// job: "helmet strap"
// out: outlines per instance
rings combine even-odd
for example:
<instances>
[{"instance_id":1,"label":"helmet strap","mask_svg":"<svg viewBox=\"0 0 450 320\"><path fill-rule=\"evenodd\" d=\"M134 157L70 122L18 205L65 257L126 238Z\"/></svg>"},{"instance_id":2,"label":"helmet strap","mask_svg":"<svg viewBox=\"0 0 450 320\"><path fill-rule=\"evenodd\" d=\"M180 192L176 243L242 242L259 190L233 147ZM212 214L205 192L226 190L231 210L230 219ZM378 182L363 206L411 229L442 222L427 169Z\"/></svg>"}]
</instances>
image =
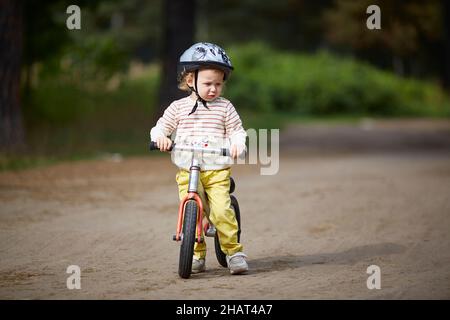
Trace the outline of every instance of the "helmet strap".
<instances>
[{"instance_id":1,"label":"helmet strap","mask_svg":"<svg viewBox=\"0 0 450 320\"><path fill-rule=\"evenodd\" d=\"M199 101L202 102L206 109L209 109L207 105L205 100L199 95L197 88L198 88L197 83L198 85L198 69L196 69L194 75L194 87L192 87L188 86L191 91L195 92L197 99L193 108L189 114L188 115L188 116L194 113L196 110L198 106Z\"/></svg>"}]
</instances>

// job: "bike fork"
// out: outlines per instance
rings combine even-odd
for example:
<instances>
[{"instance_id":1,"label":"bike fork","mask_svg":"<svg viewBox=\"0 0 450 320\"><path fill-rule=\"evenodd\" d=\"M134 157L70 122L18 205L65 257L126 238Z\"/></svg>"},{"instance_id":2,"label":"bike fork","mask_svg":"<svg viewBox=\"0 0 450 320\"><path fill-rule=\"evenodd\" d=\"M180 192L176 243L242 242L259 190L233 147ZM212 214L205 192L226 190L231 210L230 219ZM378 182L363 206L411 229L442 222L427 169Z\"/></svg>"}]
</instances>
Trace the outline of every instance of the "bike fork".
<instances>
[{"instance_id":1,"label":"bike fork","mask_svg":"<svg viewBox=\"0 0 450 320\"><path fill-rule=\"evenodd\" d=\"M198 208L197 221L197 236L196 241L199 243L203 242L202 233L203 225L202 227L203 219L203 204L201 199L197 192L200 172L200 168L198 162L194 156L190 171L188 189L188 193L181 201L179 206L177 226L176 233L173 237L173 240L178 241L182 240L182 228L184 219L185 207L187 201L191 200L195 200L197 204Z\"/></svg>"}]
</instances>

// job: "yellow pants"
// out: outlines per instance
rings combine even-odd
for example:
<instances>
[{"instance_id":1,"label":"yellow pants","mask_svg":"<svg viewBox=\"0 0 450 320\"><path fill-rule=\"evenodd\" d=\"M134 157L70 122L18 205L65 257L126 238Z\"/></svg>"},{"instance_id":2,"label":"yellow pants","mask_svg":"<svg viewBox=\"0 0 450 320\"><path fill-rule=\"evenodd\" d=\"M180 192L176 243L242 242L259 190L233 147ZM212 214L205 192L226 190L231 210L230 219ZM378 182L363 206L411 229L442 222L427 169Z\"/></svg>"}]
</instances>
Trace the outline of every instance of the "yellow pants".
<instances>
[{"instance_id":1,"label":"yellow pants","mask_svg":"<svg viewBox=\"0 0 450 320\"><path fill-rule=\"evenodd\" d=\"M204 213L216 228L220 241L221 248L224 253L228 255L232 255L238 252L242 251L242 246L238 241L238 224L233 210L231 206L231 202L229 193L230 187L230 168L219 170L201 171L199 180L198 193L206 209ZM189 172L185 170L180 170L176 175L176 180L178 184L180 201L187 193L189 178ZM195 243L194 250L194 257L200 259L206 257L206 240L202 243ZM205 192L207 196L209 204L209 209L206 205Z\"/></svg>"}]
</instances>

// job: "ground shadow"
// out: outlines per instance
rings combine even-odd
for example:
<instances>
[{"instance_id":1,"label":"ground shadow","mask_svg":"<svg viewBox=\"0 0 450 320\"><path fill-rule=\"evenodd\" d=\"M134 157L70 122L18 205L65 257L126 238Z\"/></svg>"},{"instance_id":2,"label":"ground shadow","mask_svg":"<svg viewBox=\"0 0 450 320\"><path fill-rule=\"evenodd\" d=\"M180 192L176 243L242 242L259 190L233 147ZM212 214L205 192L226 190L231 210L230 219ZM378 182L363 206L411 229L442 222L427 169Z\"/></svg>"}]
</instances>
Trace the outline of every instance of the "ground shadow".
<instances>
[{"instance_id":1,"label":"ground shadow","mask_svg":"<svg viewBox=\"0 0 450 320\"><path fill-rule=\"evenodd\" d=\"M380 243L355 247L341 252L321 253L310 255L289 255L275 256L253 259L249 259L250 272L247 274L253 274L291 269L304 267L319 264L346 264L350 265L363 260L386 255L403 253L407 247L392 243ZM197 275L202 278L213 278L217 276L223 276L224 272L224 268L211 268L205 273Z\"/></svg>"},{"instance_id":2,"label":"ground shadow","mask_svg":"<svg viewBox=\"0 0 450 320\"><path fill-rule=\"evenodd\" d=\"M348 264L350 265L366 259L393 254L398 254L404 252L406 248L400 245L392 243L380 243L355 247L341 252L325 253L321 253L310 255L306 255L298 256L294 255L274 256L249 260L249 264L251 265L251 273L259 273L264 272L279 271L288 269L297 268L319 264Z\"/></svg>"}]
</instances>

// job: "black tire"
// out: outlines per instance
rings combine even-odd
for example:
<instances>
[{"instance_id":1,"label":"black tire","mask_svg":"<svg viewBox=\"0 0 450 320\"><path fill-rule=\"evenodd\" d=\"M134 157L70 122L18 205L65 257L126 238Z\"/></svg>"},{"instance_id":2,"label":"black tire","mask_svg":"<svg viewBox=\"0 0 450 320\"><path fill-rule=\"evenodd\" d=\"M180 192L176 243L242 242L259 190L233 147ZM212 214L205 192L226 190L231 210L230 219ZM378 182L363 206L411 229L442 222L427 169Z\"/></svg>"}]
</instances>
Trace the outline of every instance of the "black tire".
<instances>
[{"instance_id":1,"label":"black tire","mask_svg":"<svg viewBox=\"0 0 450 320\"><path fill-rule=\"evenodd\" d=\"M221 250L219 238L217 231L216 232L214 241L216 257L220 265L221 265L226 268L227 267L226 254ZM238 242L240 241L241 229L241 221L239 205L237 199L232 195L230 196L231 200L231 205L234 210L238 224Z\"/></svg>"},{"instance_id":2,"label":"black tire","mask_svg":"<svg viewBox=\"0 0 450 320\"><path fill-rule=\"evenodd\" d=\"M182 242L180 247L179 266L178 273L181 278L189 278L191 274L192 266L193 255L194 245L196 238L196 226L198 207L196 201L190 200L186 202L185 208L183 226L182 233L183 231L183 237Z\"/></svg>"}]
</instances>

